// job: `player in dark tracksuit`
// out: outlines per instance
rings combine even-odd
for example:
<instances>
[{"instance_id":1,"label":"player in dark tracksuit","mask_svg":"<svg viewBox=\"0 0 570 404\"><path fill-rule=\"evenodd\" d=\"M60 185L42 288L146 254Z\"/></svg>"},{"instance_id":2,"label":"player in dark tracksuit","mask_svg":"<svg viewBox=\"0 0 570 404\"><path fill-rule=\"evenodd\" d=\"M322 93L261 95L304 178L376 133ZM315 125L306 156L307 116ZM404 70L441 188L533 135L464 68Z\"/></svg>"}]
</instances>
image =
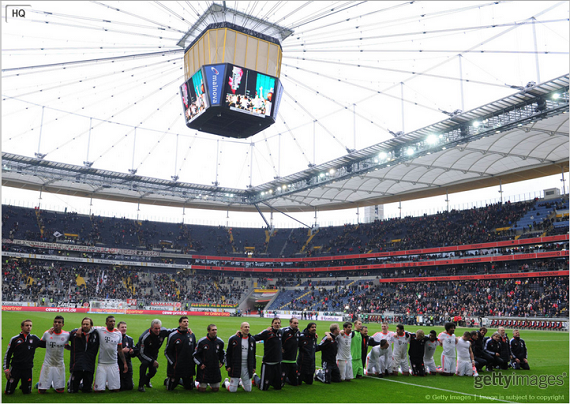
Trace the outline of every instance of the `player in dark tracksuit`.
<instances>
[{"instance_id":1,"label":"player in dark tracksuit","mask_svg":"<svg viewBox=\"0 0 570 404\"><path fill-rule=\"evenodd\" d=\"M141 362L139 373L139 391L144 392L145 390L145 385L150 388L152 387L151 380L157 372L158 364L157 358L161 346L171 332L175 330L162 327L162 322L156 319L151 322L151 327L142 334L139 338L137 346L139 350L139 358Z\"/></svg>"},{"instance_id":2,"label":"player in dark tracksuit","mask_svg":"<svg viewBox=\"0 0 570 404\"><path fill-rule=\"evenodd\" d=\"M125 373L121 372L120 375L121 380L120 387L120 391L128 391L133 390L134 385L133 378L133 370L131 358L138 356L138 347L135 351L135 346L133 338L126 334L127 328L126 322L122 321L119 322L117 327L122 334L122 346L123 352L127 365L128 371ZM123 365L122 361L120 357L118 357L118 363L119 369L123 369Z\"/></svg>"},{"instance_id":3,"label":"player in dark tracksuit","mask_svg":"<svg viewBox=\"0 0 570 404\"><path fill-rule=\"evenodd\" d=\"M501 347L500 336L496 331L485 343L484 351L489 355L491 359L488 363L488 366L494 367L497 366L504 370L508 368L508 362L505 362L501 357Z\"/></svg>"},{"instance_id":4,"label":"player in dark tracksuit","mask_svg":"<svg viewBox=\"0 0 570 404\"><path fill-rule=\"evenodd\" d=\"M338 343L336 338L340 333L340 329L337 323L330 326L330 335L324 337L320 343L316 348L316 351L321 351L322 369L317 370L315 377L318 380L329 385L331 382L341 382L340 371L337 364L336 359L338 348Z\"/></svg>"},{"instance_id":5,"label":"player in dark tracksuit","mask_svg":"<svg viewBox=\"0 0 570 404\"><path fill-rule=\"evenodd\" d=\"M317 344L316 323L310 322L300 335L298 344L299 348L299 354L297 359L298 377L298 384L300 385L304 382L309 385L313 383L315 370L315 355Z\"/></svg>"},{"instance_id":6,"label":"player in dark tracksuit","mask_svg":"<svg viewBox=\"0 0 570 404\"><path fill-rule=\"evenodd\" d=\"M298 376L297 359L299 336L300 333L298 328L299 320L293 316L289 321L289 326L282 329L282 337L283 355L281 363L281 368L284 375L283 384L287 382L292 385L298 385Z\"/></svg>"},{"instance_id":7,"label":"player in dark tracksuit","mask_svg":"<svg viewBox=\"0 0 570 404\"><path fill-rule=\"evenodd\" d=\"M194 385L193 377L195 374L195 365L193 355L196 348L196 337L188 327L188 316L182 316L179 320L179 328L174 331L168 336L167 343L165 350L165 355L168 361L167 370L167 378L166 380L167 390L174 390L181 380L184 389L189 390L193 389Z\"/></svg>"},{"instance_id":8,"label":"player in dark tracksuit","mask_svg":"<svg viewBox=\"0 0 570 404\"><path fill-rule=\"evenodd\" d=\"M517 369L530 370L527 358L527 350L525 341L520 338L520 332L517 328L513 332L513 337L510 341L510 345L511 351L513 357L512 361L512 365L513 369Z\"/></svg>"},{"instance_id":9,"label":"player in dark tracksuit","mask_svg":"<svg viewBox=\"0 0 570 404\"><path fill-rule=\"evenodd\" d=\"M197 366L197 373L196 380L199 384L198 391L205 392L208 384L214 392L218 391L222 379L220 369L224 364L225 360L224 341L217 337L217 327L213 324L208 325L208 335L202 338L198 341L196 349L193 355L194 361Z\"/></svg>"},{"instance_id":10,"label":"player in dark tracksuit","mask_svg":"<svg viewBox=\"0 0 570 404\"><path fill-rule=\"evenodd\" d=\"M91 318L85 317L82 321L81 329L75 329L71 331L69 340L71 344L70 351L70 373L71 375L68 392L72 393L76 393L80 390L86 394L92 391L93 380L95 369L96 359L100 342L98 332L91 332L93 326L93 322Z\"/></svg>"},{"instance_id":11,"label":"player in dark tracksuit","mask_svg":"<svg viewBox=\"0 0 570 404\"><path fill-rule=\"evenodd\" d=\"M252 388L252 380L256 366L256 341L249 332L250 327L248 322L243 322L238 333L229 338L226 354L226 369L230 378L230 384L225 386L230 392L236 392L241 379L244 391L251 392ZM248 355L246 359L243 358L244 355Z\"/></svg>"},{"instance_id":12,"label":"player in dark tracksuit","mask_svg":"<svg viewBox=\"0 0 570 404\"><path fill-rule=\"evenodd\" d=\"M281 368L282 352L282 339L281 320L278 318L274 318L271 324L271 328L253 336L256 341L264 341L264 353L262 361L261 377L254 375L254 383L262 390L268 390L271 385L276 390L281 390L283 383L284 375Z\"/></svg>"},{"instance_id":13,"label":"player in dark tracksuit","mask_svg":"<svg viewBox=\"0 0 570 404\"><path fill-rule=\"evenodd\" d=\"M19 381L23 394L30 394L32 387L32 373L35 351L39 347L46 348L46 342L42 340L34 334L30 334L32 327L32 320L24 320L21 324L21 333L11 338L4 358L3 369L7 379L5 395L13 394Z\"/></svg>"},{"instance_id":14,"label":"player in dark tracksuit","mask_svg":"<svg viewBox=\"0 0 570 404\"><path fill-rule=\"evenodd\" d=\"M418 330L415 334L410 332L410 337L409 348L408 353L410 358L410 362L412 369L412 374L415 376L425 376L424 358L425 346L426 342L429 340L429 336L427 338L422 330Z\"/></svg>"}]
</instances>

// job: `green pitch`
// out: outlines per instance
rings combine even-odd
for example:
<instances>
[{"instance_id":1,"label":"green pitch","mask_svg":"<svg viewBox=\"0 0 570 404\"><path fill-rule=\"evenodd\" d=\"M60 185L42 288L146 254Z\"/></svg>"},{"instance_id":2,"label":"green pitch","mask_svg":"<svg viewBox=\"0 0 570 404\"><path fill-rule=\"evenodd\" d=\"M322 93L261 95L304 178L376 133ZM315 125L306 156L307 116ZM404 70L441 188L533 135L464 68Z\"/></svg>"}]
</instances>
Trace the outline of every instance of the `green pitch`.
<instances>
[{"instance_id":1,"label":"green pitch","mask_svg":"<svg viewBox=\"0 0 570 404\"><path fill-rule=\"evenodd\" d=\"M207 392L185 391L180 387L169 393L163 383L166 373L166 359L161 349L158 372L152 381L154 387L143 393L137 392L139 360L133 358L135 390L130 392L89 394L59 394L51 390L46 395L39 395L36 389L29 395L24 396L18 388L13 396L2 395L2 401L7 403L22 402L103 402L108 403L155 402L177 403L182 402L219 402L223 403L244 402L263 403L267 402L304 403L314 402L323 403L355 402L362 403L387 403L404 402L408 403L493 402L569 402L569 336L567 332L546 332L521 330L521 337L527 342L531 371L511 370L481 374L489 377L488 383L476 389L477 379L472 377L445 377L441 376L413 377L398 376L381 379L371 377L328 385L315 381L312 386L306 385L295 387L287 385L280 391L271 390L263 392L255 388L253 392L247 393L240 388L236 394L221 389L218 393ZM218 335L226 342L238 329L241 321L249 321L253 333L258 333L270 325L270 319L249 318L190 317L190 326L198 339L206 335L207 324L215 323L219 330ZM29 317L33 322L32 333L41 337L44 331L51 327L55 313L24 313L2 312L2 348L5 353L10 338L19 333L21 321ZM150 326L152 317L141 315L116 315L117 322L126 321L128 325L127 333L137 341L141 333ZM84 314L63 313L65 320L64 330L70 330L79 326ZM34 385L38 380L44 356L44 349L38 348L35 355L33 379ZM178 316L159 316L166 328L175 328L178 324ZM513 386L512 380L498 378L499 373L504 376L521 375L529 377ZM330 323L318 322L317 333L321 336L328 330ZM92 314L95 325L104 325L106 315ZM263 354L263 345L259 343L257 352L258 358L257 372L261 370L261 358ZM370 335L380 330L380 324L367 324ZM434 357L438 366L441 352L439 347ZM302 330L309 322L303 319L299 325ZM415 332L418 327L408 326L407 331ZM67 370L69 368L69 354L65 353ZM320 353L317 353L317 366L320 366ZM222 367L222 379L228 376ZM456 335L460 336L463 329L458 328ZM439 333L443 327L433 327ZM426 335L432 327L425 328ZM391 325L390 330L395 331L395 326ZM484 379L479 379L479 383L483 385ZM496 373L495 380L489 378ZM511 386L504 387L510 380Z\"/></svg>"}]
</instances>

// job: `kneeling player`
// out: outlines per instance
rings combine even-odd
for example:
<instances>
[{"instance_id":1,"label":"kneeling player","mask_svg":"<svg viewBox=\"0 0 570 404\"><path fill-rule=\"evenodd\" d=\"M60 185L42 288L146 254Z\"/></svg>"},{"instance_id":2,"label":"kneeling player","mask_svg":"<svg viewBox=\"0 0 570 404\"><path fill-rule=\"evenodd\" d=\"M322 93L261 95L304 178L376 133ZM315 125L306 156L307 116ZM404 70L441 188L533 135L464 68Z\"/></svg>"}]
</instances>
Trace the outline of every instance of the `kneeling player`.
<instances>
[{"instance_id":1,"label":"kneeling player","mask_svg":"<svg viewBox=\"0 0 570 404\"><path fill-rule=\"evenodd\" d=\"M475 365L475 361L473 353L471 347L471 333L467 330L462 337L457 339L456 350L457 348L457 370L456 372L457 376L473 376L473 369Z\"/></svg>"},{"instance_id":2,"label":"kneeling player","mask_svg":"<svg viewBox=\"0 0 570 404\"><path fill-rule=\"evenodd\" d=\"M338 342L336 338L340 333L340 329L337 323L330 326L330 335L324 337L319 345L317 346L316 351L322 351L322 369L318 369L315 375L315 379L327 384L334 382L341 382L341 376L339 368L336 362L338 347Z\"/></svg>"}]
</instances>

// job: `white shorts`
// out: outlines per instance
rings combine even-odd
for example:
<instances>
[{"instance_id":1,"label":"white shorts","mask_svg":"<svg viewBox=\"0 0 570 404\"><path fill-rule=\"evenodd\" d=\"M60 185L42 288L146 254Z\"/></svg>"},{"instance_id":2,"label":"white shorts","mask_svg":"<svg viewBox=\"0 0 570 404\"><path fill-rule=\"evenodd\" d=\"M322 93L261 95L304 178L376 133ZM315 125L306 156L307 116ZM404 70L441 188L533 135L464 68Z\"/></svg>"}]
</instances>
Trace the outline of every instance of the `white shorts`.
<instances>
[{"instance_id":1,"label":"white shorts","mask_svg":"<svg viewBox=\"0 0 570 404\"><path fill-rule=\"evenodd\" d=\"M109 390L120 390L120 376L118 364L98 364L95 376L94 391L104 391L107 383Z\"/></svg>"},{"instance_id":2,"label":"white shorts","mask_svg":"<svg viewBox=\"0 0 570 404\"><path fill-rule=\"evenodd\" d=\"M63 364L60 366L48 366L42 365L39 381L38 389L43 390L47 390L51 388L53 383L53 389L65 389L65 365Z\"/></svg>"},{"instance_id":3,"label":"white shorts","mask_svg":"<svg viewBox=\"0 0 570 404\"><path fill-rule=\"evenodd\" d=\"M456 375L459 376L473 376L473 366L471 360L458 360L457 362L457 366Z\"/></svg>"},{"instance_id":4,"label":"white shorts","mask_svg":"<svg viewBox=\"0 0 570 404\"><path fill-rule=\"evenodd\" d=\"M425 372L428 373L434 373L437 371L436 368L435 362L433 358L433 356L431 359L427 360L424 357L424 364Z\"/></svg>"},{"instance_id":5,"label":"white shorts","mask_svg":"<svg viewBox=\"0 0 570 404\"><path fill-rule=\"evenodd\" d=\"M445 373L450 373L452 374L456 372L456 357L448 357L442 354L441 357L441 364L442 372Z\"/></svg>"},{"instance_id":6,"label":"white shorts","mask_svg":"<svg viewBox=\"0 0 570 404\"><path fill-rule=\"evenodd\" d=\"M366 364L365 373L368 374L379 374L380 372L379 359L380 359L378 351L377 351L374 346L373 348L368 354L366 360Z\"/></svg>"},{"instance_id":7,"label":"white shorts","mask_svg":"<svg viewBox=\"0 0 570 404\"><path fill-rule=\"evenodd\" d=\"M392 357L392 373L398 373L398 370L400 367L402 374L409 374L410 367L409 366L408 358L398 358Z\"/></svg>"},{"instance_id":8,"label":"white shorts","mask_svg":"<svg viewBox=\"0 0 570 404\"><path fill-rule=\"evenodd\" d=\"M352 360L339 360L341 359L337 360L337 364L339 368L341 381L347 380L351 380L353 377L352 364Z\"/></svg>"},{"instance_id":9,"label":"white shorts","mask_svg":"<svg viewBox=\"0 0 570 404\"><path fill-rule=\"evenodd\" d=\"M388 371L391 371L392 361L392 352L389 348L384 350L378 348L379 350L379 358L378 363L380 370L381 373Z\"/></svg>"}]
</instances>

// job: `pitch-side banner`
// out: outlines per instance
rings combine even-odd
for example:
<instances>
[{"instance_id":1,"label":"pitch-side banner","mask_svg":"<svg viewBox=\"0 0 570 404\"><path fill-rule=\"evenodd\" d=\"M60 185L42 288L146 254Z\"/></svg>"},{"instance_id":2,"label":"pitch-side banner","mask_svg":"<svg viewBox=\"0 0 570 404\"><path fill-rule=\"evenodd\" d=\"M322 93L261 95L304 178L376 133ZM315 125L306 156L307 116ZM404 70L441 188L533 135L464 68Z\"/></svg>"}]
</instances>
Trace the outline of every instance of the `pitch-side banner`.
<instances>
[{"instance_id":1,"label":"pitch-side banner","mask_svg":"<svg viewBox=\"0 0 570 404\"><path fill-rule=\"evenodd\" d=\"M2 305L2 311L25 312L42 312L65 313L82 313L95 312L99 313L116 312L116 309L96 309L97 311L93 311L95 309L79 308L55 307L38 307L16 306L6 306ZM121 310L121 314L164 315L169 315L180 316L184 315L193 316L203 316L226 317L230 316L230 312L189 311L174 311L134 310L126 309L128 310Z\"/></svg>"}]
</instances>

